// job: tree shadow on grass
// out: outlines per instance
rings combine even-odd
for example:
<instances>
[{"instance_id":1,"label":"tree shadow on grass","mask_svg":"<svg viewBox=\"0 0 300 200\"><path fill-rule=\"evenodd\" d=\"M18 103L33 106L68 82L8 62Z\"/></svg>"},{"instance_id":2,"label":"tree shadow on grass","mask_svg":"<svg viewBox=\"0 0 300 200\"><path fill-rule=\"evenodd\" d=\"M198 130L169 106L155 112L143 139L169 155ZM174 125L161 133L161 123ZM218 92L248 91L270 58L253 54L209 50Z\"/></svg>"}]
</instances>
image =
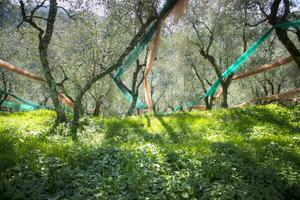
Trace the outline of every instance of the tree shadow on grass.
<instances>
[{"instance_id":1,"label":"tree shadow on grass","mask_svg":"<svg viewBox=\"0 0 300 200\"><path fill-rule=\"evenodd\" d=\"M170 139L171 139L173 143L178 143L179 139L179 135L178 134L170 124L165 121L163 117L159 116L160 117L156 117L161 124L164 128L166 132L170 137Z\"/></svg>"},{"instance_id":2,"label":"tree shadow on grass","mask_svg":"<svg viewBox=\"0 0 300 200\"><path fill-rule=\"evenodd\" d=\"M12 136L12 130L3 129L0 131L0 199L2 199L2 195L4 192L4 180L8 179L11 175L9 169L13 168L16 164L17 157L15 145L16 138Z\"/></svg>"},{"instance_id":3,"label":"tree shadow on grass","mask_svg":"<svg viewBox=\"0 0 300 200\"><path fill-rule=\"evenodd\" d=\"M289 199L287 200L298 199L300 193L300 183L291 185L286 182L273 168L272 166L268 166L258 162L257 156L246 150L242 149L231 143L216 142L211 144L211 148L214 154L210 157L205 157L203 164L203 169L204 173L203 175L209 184L204 189L207 191L216 190L220 190L220 199ZM211 193L204 193L204 197L209 199L212 198L217 198Z\"/></svg>"},{"instance_id":4,"label":"tree shadow on grass","mask_svg":"<svg viewBox=\"0 0 300 200\"><path fill-rule=\"evenodd\" d=\"M290 124L290 117L285 115L276 114L275 112L271 112L269 109L263 108L258 108L260 109L255 109L255 111L254 112L250 112L246 110L242 112L245 114L259 121L281 126L281 127L285 128L291 133L296 133L300 131L300 127Z\"/></svg>"},{"instance_id":5,"label":"tree shadow on grass","mask_svg":"<svg viewBox=\"0 0 300 200\"><path fill-rule=\"evenodd\" d=\"M167 182L158 169L159 159L143 150L128 151L117 147L110 147L106 146L84 152L79 152L72 162L64 162L57 158L44 158L44 162L40 164L40 168L33 169L20 166L15 172L14 176L6 180L4 189L2 195L8 199L74 199L143 199L147 198L152 199L160 197L163 199L169 199L165 193Z\"/></svg>"},{"instance_id":6,"label":"tree shadow on grass","mask_svg":"<svg viewBox=\"0 0 300 200\"><path fill-rule=\"evenodd\" d=\"M116 118L110 120L105 123L105 127L106 133L105 132L106 138L111 138L117 136L121 136L125 134L127 134L122 132L124 130L128 130L130 129L138 134L144 131L145 131L144 125L142 122L138 122L133 120L127 119L120 119Z\"/></svg>"},{"instance_id":7,"label":"tree shadow on grass","mask_svg":"<svg viewBox=\"0 0 300 200\"><path fill-rule=\"evenodd\" d=\"M195 124L196 122L194 121L198 118L188 113L181 113L170 117L169 118L167 123L164 118L158 116L156 117L161 124L164 128L166 132L174 143L183 143L191 139L195 134L194 135L194 130L191 129L191 125ZM197 133L197 139L202 139L201 133Z\"/></svg>"},{"instance_id":8,"label":"tree shadow on grass","mask_svg":"<svg viewBox=\"0 0 300 200\"><path fill-rule=\"evenodd\" d=\"M292 146L294 146L294 148L297 148L297 143L292 144L288 141L277 141L270 138L261 138L259 139L252 139L247 141L255 150L257 154L257 156L261 156L261 159L264 159L265 156L268 155L274 159L275 159L280 163L286 163L290 164L292 163L298 168L300 173L300 158L298 154L294 152Z\"/></svg>"},{"instance_id":9,"label":"tree shadow on grass","mask_svg":"<svg viewBox=\"0 0 300 200\"><path fill-rule=\"evenodd\" d=\"M16 161L16 156L15 141L17 140L16 138L12 136L12 130L5 130L5 129L0 131L0 174L3 176L7 169L8 169L14 166Z\"/></svg>"},{"instance_id":10,"label":"tree shadow on grass","mask_svg":"<svg viewBox=\"0 0 300 200\"><path fill-rule=\"evenodd\" d=\"M300 133L300 127L295 126L290 123L288 117L278 116L273 113L267 109L257 108L253 108L251 107L246 109L227 109L228 114L222 114L220 118L222 122L226 124L226 130L223 130L228 134L232 134L233 132L237 132L245 137L249 137L249 134L253 127L257 125L261 125L263 123L268 124L272 126L284 129L286 133L291 134Z\"/></svg>"},{"instance_id":11,"label":"tree shadow on grass","mask_svg":"<svg viewBox=\"0 0 300 200\"><path fill-rule=\"evenodd\" d=\"M138 121L129 119L117 119L116 117L116 119L106 122L105 127L105 134L104 138L110 143L112 143L115 145L119 145L119 143L134 142L139 142L146 141L152 143L156 145L162 146L167 143L169 143L168 139L165 134L157 133L151 133L147 130L146 125L142 121Z\"/></svg>"}]
</instances>

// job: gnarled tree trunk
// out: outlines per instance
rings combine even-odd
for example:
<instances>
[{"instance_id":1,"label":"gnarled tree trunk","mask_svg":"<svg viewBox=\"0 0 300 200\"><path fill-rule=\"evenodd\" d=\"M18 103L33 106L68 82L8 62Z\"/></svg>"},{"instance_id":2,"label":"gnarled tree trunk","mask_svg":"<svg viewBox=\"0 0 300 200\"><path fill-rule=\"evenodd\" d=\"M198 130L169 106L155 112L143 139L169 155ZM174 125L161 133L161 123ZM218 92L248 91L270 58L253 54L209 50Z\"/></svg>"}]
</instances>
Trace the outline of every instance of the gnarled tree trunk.
<instances>
[{"instance_id":1,"label":"gnarled tree trunk","mask_svg":"<svg viewBox=\"0 0 300 200\"><path fill-rule=\"evenodd\" d=\"M28 23L39 32L38 36L39 40L39 53L40 59L42 66L43 73L47 82L50 91L50 95L54 105L57 115L56 124L66 121L66 116L64 110L59 101L57 86L51 72L48 59L48 48L52 38L58 7L56 0L50 0L50 5L48 15L46 19L46 29L41 28L34 20L33 15L35 11L44 6L45 1L38 5L32 10L31 15L27 16L24 2L21 0L19 1L20 5L23 22L27 22Z\"/></svg>"},{"instance_id":2,"label":"gnarled tree trunk","mask_svg":"<svg viewBox=\"0 0 300 200\"><path fill-rule=\"evenodd\" d=\"M287 22L290 14L290 4L289 0L274 0L273 4L272 2L271 10L270 14L266 16L268 20L269 23L274 26L283 22ZM297 48L296 46L289 37L287 31L287 29L277 28L276 29L276 34L278 37L280 41L296 62L299 69L300 71L300 52ZM284 10L282 16L278 16L279 12L280 3L283 2ZM299 37L300 33L299 29L296 29L296 34L299 40Z\"/></svg>"}]
</instances>

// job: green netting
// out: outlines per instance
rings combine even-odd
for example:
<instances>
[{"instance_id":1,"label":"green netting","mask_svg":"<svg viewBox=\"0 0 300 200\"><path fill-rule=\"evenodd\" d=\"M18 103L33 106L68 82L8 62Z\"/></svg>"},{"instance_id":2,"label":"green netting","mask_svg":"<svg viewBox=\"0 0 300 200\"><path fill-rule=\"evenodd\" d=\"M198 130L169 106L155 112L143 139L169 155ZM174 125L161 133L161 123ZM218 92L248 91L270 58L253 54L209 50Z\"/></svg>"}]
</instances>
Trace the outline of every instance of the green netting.
<instances>
[{"instance_id":1,"label":"green netting","mask_svg":"<svg viewBox=\"0 0 300 200\"><path fill-rule=\"evenodd\" d=\"M203 98L208 97L214 94L221 83L223 79L227 78L241 68L242 64L252 55L255 53L255 52L270 35L275 28L280 28L287 29L293 27L300 26L300 20L296 20L291 22L285 22L277 25L271 28L263 35L244 53L231 65L213 85L205 94L197 96L194 100L186 102L186 103L176 106L173 112L181 110L185 107L192 107L198 104ZM124 95L126 99L130 102L132 102L132 97L128 90L125 86L118 84L120 77L132 64L138 57L145 47L150 41L154 34L157 26L157 21L156 23L151 24L146 33L136 47L131 51L121 67L113 74L113 79L118 87ZM18 104L13 102L7 101L2 102L2 106L10 108L14 108L20 110L33 110L43 108L47 108L28 100L24 99L0 89L0 93L10 95L15 99L25 104ZM167 0L165 5L160 14L162 16L171 8L175 5L177 1ZM147 108L146 104L139 99L137 101L136 108L143 109Z\"/></svg>"},{"instance_id":2,"label":"green netting","mask_svg":"<svg viewBox=\"0 0 300 200\"><path fill-rule=\"evenodd\" d=\"M134 61L136 61L139 56L144 49L146 45L150 42L154 34L158 24L158 20L157 20L147 27L146 33L144 35L140 40L135 48L131 51L127 57L123 62L122 66L119 67L114 74L114 78L120 78L121 75L131 66ZM159 15L159 18L163 17L178 1L179 0L167 0L164 5Z\"/></svg>"},{"instance_id":3,"label":"green netting","mask_svg":"<svg viewBox=\"0 0 300 200\"><path fill-rule=\"evenodd\" d=\"M134 61L136 61L140 54L144 49L147 44L149 43L153 36L154 35L157 24L158 23L153 23L148 30L144 36L135 48L130 52L128 56L124 61L122 66L114 73L113 78L113 79L116 84L116 85L120 90L124 96L127 100L127 101L131 103L133 98L132 99L132 95L128 92L126 88L125 88L121 85L117 83L123 73L132 65ZM136 108L139 109L147 109L147 105L138 98L136 105Z\"/></svg>"},{"instance_id":4,"label":"green netting","mask_svg":"<svg viewBox=\"0 0 300 200\"><path fill-rule=\"evenodd\" d=\"M126 99L131 103L133 98L132 97L130 93L123 87L118 84L117 85L116 79L118 80L125 71L132 66L133 62L136 61L139 56L144 49L146 45L150 42L154 34L158 24L158 20L154 22L148 27L146 32L137 45L129 54L125 60L123 62L122 66L119 67L116 71L113 76L115 82L117 86L123 94ZM179 0L167 0L164 5L159 15L160 18L164 16L178 1ZM138 98L136 106L137 109L147 109L147 105L142 101Z\"/></svg>"},{"instance_id":5,"label":"green netting","mask_svg":"<svg viewBox=\"0 0 300 200\"><path fill-rule=\"evenodd\" d=\"M18 104L14 102L9 101L5 101L0 105L3 107L10 108L22 111L28 111L40 109L48 109L55 110L55 108L53 107L47 106L43 106L36 103L22 98L15 95L11 93L9 93L1 89L0 90L0 94L6 94L12 97L23 104ZM64 110L67 112L72 113L74 112L67 107L64 107Z\"/></svg>"},{"instance_id":6,"label":"green netting","mask_svg":"<svg viewBox=\"0 0 300 200\"><path fill-rule=\"evenodd\" d=\"M36 108L32 106L23 104L18 104L14 102L9 101L5 101L0 105L3 107L15 109L19 111L29 111L36 110Z\"/></svg>"},{"instance_id":7,"label":"green netting","mask_svg":"<svg viewBox=\"0 0 300 200\"><path fill-rule=\"evenodd\" d=\"M235 63L232 64L213 85L205 94L197 96L194 100L185 103L180 105L176 106L173 112L176 112L183 109L185 107L192 107L198 105L200 101L201 100L206 97L208 97L214 94L219 86L223 80L231 75L241 68L242 64L247 60L248 60L250 56L254 54L258 47L260 47L265 40L269 37L274 29L278 28L287 29L291 27L293 27L300 26L300 20L294 20L296 21L289 22L285 22L277 25L271 28L264 34L253 44L249 47L249 49L238 58Z\"/></svg>"},{"instance_id":8,"label":"green netting","mask_svg":"<svg viewBox=\"0 0 300 200\"><path fill-rule=\"evenodd\" d=\"M275 28L277 28L288 29L288 28L300 26L300 20L298 19L299 20L290 21L281 23L275 26Z\"/></svg>"},{"instance_id":9,"label":"green netting","mask_svg":"<svg viewBox=\"0 0 300 200\"><path fill-rule=\"evenodd\" d=\"M14 98L20 102L24 104L32 107L36 109L44 108L44 107L31 101L21 98L13 94L7 92L1 89L0 88L0 93L9 95L10 96Z\"/></svg>"},{"instance_id":10,"label":"green netting","mask_svg":"<svg viewBox=\"0 0 300 200\"><path fill-rule=\"evenodd\" d=\"M114 81L116 85L120 90L125 97L129 102L132 102L133 99L131 94L129 93L128 88L127 88L123 85L119 84L120 80L115 78L113 78ZM147 109L147 105L138 98L136 104L136 108L139 109Z\"/></svg>"},{"instance_id":11,"label":"green netting","mask_svg":"<svg viewBox=\"0 0 300 200\"><path fill-rule=\"evenodd\" d=\"M133 98L132 99L132 95L122 86L117 83L117 80L119 80L121 75L128 69L139 56L142 51L144 50L145 46L149 43L153 36L154 35L157 24L155 23L153 23L148 30L145 35L135 48L132 50L126 59L125 61L124 59L123 65L114 73L113 78L113 79L117 86L120 90L124 96L127 100L127 101L131 103ZM136 105L136 108L139 109L147 109L147 105L138 98Z\"/></svg>"},{"instance_id":12,"label":"green netting","mask_svg":"<svg viewBox=\"0 0 300 200\"><path fill-rule=\"evenodd\" d=\"M135 48L131 51L127 57L123 62L122 66L118 68L116 72L114 74L114 78L120 78L121 75L132 65L134 61L136 61L139 56L144 49L146 45L150 42L155 32L156 26L157 28L157 23L155 22L150 25L150 26L147 30L145 35L142 38Z\"/></svg>"}]
</instances>

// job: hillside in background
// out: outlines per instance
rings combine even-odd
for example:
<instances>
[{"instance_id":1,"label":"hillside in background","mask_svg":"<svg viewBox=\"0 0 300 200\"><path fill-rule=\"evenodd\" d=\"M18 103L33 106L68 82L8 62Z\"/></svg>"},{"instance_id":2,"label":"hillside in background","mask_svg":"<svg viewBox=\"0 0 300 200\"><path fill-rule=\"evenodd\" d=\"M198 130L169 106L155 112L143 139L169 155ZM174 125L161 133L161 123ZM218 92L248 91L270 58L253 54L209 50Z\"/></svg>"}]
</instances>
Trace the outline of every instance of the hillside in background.
<instances>
[{"instance_id":1,"label":"hillside in background","mask_svg":"<svg viewBox=\"0 0 300 200\"><path fill-rule=\"evenodd\" d=\"M62 124L54 130L49 129L55 118L55 113L51 111L38 111L22 113L0 114L0 199L256 199L297 199L300 195L300 106L287 108L274 105L248 107L241 109L222 109L211 111L184 113L175 114L167 117L162 117L149 115L124 118L92 118L86 117L81 120L78 142L73 142L69 136L69 125Z\"/></svg>"}]
</instances>

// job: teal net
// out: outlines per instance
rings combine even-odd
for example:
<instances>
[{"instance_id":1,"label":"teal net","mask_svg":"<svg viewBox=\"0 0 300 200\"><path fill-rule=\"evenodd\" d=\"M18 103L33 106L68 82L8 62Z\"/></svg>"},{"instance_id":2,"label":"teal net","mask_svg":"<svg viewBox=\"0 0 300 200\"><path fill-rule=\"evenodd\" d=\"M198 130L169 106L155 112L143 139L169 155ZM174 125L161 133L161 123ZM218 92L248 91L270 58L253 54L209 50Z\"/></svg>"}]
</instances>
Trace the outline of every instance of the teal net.
<instances>
[{"instance_id":1,"label":"teal net","mask_svg":"<svg viewBox=\"0 0 300 200\"><path fill-rule=\"evenodd\" d=\"M271 28L264 34L254 43L248 48L248 50L241 55L222 75L212 86L205 94L197 96L194 100L186 102L186 103L176 106L173 112L176 112L183 109L185 107L192 107L198 105L200 101L206 97L212 96L216 91L220 85L222 81L237 71L241 68L243 63L249 59L263 43L271 34L273 30L277 28L288 29L288 28L300 26L300 20L296 20L294 21L281 23Z\"/></svg>"},{"instance_id":2,"label":"teal net","mask_svg":"<svg viewBox=\"0 0 300 200\"><path fill-rule=\"evenodd\" d=\"M44 107L40 105L29 100L24 99L13 94L5 91L1 89L0 90L0 94L4 94L8 95L12 97L18 101L29 107L34 108L32 109L37 109L44 108ZM14 104L7 103L7 106L8 105L12 106L9 108L14 108L12 107L13 105ZM2 106L5 106L6 104L3 104L2 102ZM14 107L17 109L18 109L18 106Z\"/></svg>"},{"instance_id":3,"label":"teal net","mask_svg":"<svg viewBox=\"0 0 300 200\"><path fill-rule=\"evenodd\" d=\"M131 67L133 63L137 60L139 56L152 39L155 32L157 28L158 23L158 19L150 25L149 26L146 30L146 32L137 45L129 54L125 60L123 62L122 66L119 67L116 71L113 76L113 78L117 86L127 100L127 101L131 103L133 99L131 94L123 87L119 85L116 81L116 80L120 79L121 75ZM164 5L159 15L159 18L163 17L178 1L179 0L167 0ZM147 109L147 105L141 100L138 98L136 105L136 109Z\"/></svg>"},{"instance_id":4,"label":"teal net","mask_svg":"<svg viewBox=\"0 0 300 200\"><path fill-rule=\"evenodd\" d=\"M14 109L20 111L30 111L38 109L34 107L29 105L23 104L18 104L14 102L9 101L5 101L3 102L2 102L1 106L7 108Z\"/></svg>"},{"instance_id":5,"label":"teal net","mask_svg":"<svg viewBox=\"0 0 300 200\"><path fill-rule=\"evenodd\" d=\"M1 89L0 90L0 94L4 94L8 95L12 97L16 100L22 103L23 104L19 104L15 102L7 101L2 102L1 106L4 107L21 111L29 111L38 109L47 108L31 101L24 99L13 94L5 91Z\"/></svg>"},{"instance_id":6,"label":"teal net","mask_svg":"<svg viewBox=\"0 0 300 200\"><path fill-rule=\"evenodd\" d=\"M222 81L227 78L240 69L244 62L248 60L271 34L273 30L277 28L286 29L300 26L300 20L296 20L294 21L281 23L271 28L264 34L254 43L250 46L248 50L241 55L221 76L212 86L205 94L196 96L195 99L179 105L175 107L174 112L181 110L185 107L192 107L198 105L200 101L206 97L212 96L216 91L220 85ZM122 74L131 67L133 63L139 56L144 49L146 45L150 42L154 34L157 27L158 21L154 21L146 30L146 32L140 40L136 47L130 52L126 59L124 59L122 66L119 67L113 75L113 79L120 90L128 101L131 103L133 99L129 91L125 86L118 83ZM25 99L19 97L13 94L3 91L5 90L0 89L0 93L9 95L15 99L24 104L18 104L14 102L8 101L4 101L1 106L14 109L28 111L37 109L46 108L46 107ZM164 16L177 2L176 0L167 0L160 14L160 17ZM136 105L136 109L147 109L147 105L142 101L138 98Z\"/></svg>"}]
</instances>

